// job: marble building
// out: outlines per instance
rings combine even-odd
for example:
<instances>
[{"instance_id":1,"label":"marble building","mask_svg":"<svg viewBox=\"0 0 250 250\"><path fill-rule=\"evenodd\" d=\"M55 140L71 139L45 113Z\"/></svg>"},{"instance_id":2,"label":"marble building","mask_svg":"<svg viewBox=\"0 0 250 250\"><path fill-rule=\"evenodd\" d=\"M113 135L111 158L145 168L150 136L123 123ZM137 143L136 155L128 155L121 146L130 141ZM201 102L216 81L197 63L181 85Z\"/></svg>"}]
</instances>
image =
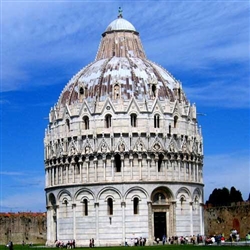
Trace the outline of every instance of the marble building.
<instances>
[{"instance_id":1,"label":"marble building","mask_svg":"<svg viewBox=\"0 0 250 250\"><path fill-rule=\"evenodd\" d=\"M75 239L77 246L88 246L90 238L95 238L95 246L107 246L123 244L129 238L145 237L150 245L156 237L168 236L180 236L204 234L203 197L203 138L197 122L196 105L190 103L183 90L182 84L161 66L147 59L138 32L132 24L124 19L120 10L118 17L108 25L102 36L95 60L77 73L66 85L60 95L57 103L50 110L48 127L45 132L44 142L47 216L47 244L52 245L57 240L67 241Z\"/></svg>"}]
</instances>

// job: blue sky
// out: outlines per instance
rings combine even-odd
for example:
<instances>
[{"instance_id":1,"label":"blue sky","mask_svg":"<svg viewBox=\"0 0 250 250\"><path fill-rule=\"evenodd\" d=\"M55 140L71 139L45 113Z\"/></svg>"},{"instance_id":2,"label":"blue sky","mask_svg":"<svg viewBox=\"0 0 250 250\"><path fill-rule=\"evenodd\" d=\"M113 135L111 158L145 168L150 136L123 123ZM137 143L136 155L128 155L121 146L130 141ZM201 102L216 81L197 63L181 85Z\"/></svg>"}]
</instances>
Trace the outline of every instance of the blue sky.
<instances>
[{"instance_id":1,"label":"blue sky","mask_svg":"<svg viewBox=\"0 0 250 250\"><path fill-rule=\"evenodd\" d=\"M230 1L127 1L21 1L1 0L1 113L0 196L0 212L9 211L45 211L43 144L44 132L48 122L47 118L51 107L56 103L60 94L64 87L74 74L94 60L103 33L110 22L116 19L119 5L123 10L123 17L131 22L139 32L148 59L161 65L182 82L186 94L191 103L196 103L198 113L207 114L198 116L199 123L202 127L204 142L204 167L205 201L214 189L233 186L242 192L243 199L247 200L250 189L250 83L250 1Z\"/></svg>"}]
</instances>

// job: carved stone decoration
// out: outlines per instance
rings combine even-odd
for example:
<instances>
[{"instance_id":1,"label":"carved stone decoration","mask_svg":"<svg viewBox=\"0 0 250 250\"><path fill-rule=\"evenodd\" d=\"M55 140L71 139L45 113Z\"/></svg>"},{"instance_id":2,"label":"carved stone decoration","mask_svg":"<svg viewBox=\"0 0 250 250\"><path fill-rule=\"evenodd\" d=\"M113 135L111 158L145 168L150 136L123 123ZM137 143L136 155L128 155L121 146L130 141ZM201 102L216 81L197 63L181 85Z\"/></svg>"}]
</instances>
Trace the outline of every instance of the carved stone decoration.
<instances>
[{"instance_id":1,"label":"carved stone decoration","mask_svg":"<svg viewBox=\"0 0 250 250\"><path fill-rule=\"evenodd\" d=\"M159 143L155 143L153 147L153 148L155 151L159 151L161 148L160 144Z\"/></svg>"},{"instance_id":2,"label":"carved stone decoration","mask_svg":"<svg viewBox=\"0 0 250 250\"><path fill-rule=\"evenodd\" d=\"M97 151L103 153L111 152L110 151L110 149L108 144L104 138L102 138L101 142L99 144Z\"/></svg>"}]
</instances>

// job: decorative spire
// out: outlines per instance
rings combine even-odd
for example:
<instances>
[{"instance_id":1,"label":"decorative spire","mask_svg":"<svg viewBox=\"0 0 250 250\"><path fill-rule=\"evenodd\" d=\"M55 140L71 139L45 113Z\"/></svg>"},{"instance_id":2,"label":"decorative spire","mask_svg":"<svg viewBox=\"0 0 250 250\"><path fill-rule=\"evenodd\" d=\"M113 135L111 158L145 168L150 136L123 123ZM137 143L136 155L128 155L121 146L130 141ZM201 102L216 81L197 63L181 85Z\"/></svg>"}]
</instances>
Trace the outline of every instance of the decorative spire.
<instances>
[{"instance_id":1,"label":"decorative spire","mask_svg":"<svg viewBox=\"0 0 250 250\"><path fill-rule=\"evenodd\" d=\"M120 7L119 6L118 13L118 18L123 18L122 12L122 8Z\"/></svg>"}]
</instances>

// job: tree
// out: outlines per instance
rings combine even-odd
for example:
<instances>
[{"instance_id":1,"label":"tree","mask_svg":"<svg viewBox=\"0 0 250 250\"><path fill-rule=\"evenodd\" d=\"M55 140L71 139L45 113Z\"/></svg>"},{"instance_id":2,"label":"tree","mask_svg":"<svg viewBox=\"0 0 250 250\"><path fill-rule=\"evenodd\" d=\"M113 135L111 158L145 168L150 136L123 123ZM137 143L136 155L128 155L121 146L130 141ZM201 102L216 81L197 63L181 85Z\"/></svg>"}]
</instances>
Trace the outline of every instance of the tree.
<instances>
[{"instance_id":1,"label":"tree","mask_svg":"<svg viewBox=\"0 0 250 250\"><path fill-rule=\"evenodd\" d=\"M235 189L235 187L231 187L230 191L225 187L221 188L223 189L219 189L215 188L212 193L212 195L211 193L207 202L206 200L206 204L211 204L214 206L228 206L232 203L230 202L236 202L243 201L241 192L240 191Z\"/></svg>"},{"instance_id":2,"label":"tree","mask_svg":"<svg viewBox=\"0 0 250 250\"><path fill-rule=\"evenodd\" d=\"M231 187L230 194L230 202L239 202L243 201L241 192L240 191L235 189L235 187Z\"/></svg>"}]
</instances>

